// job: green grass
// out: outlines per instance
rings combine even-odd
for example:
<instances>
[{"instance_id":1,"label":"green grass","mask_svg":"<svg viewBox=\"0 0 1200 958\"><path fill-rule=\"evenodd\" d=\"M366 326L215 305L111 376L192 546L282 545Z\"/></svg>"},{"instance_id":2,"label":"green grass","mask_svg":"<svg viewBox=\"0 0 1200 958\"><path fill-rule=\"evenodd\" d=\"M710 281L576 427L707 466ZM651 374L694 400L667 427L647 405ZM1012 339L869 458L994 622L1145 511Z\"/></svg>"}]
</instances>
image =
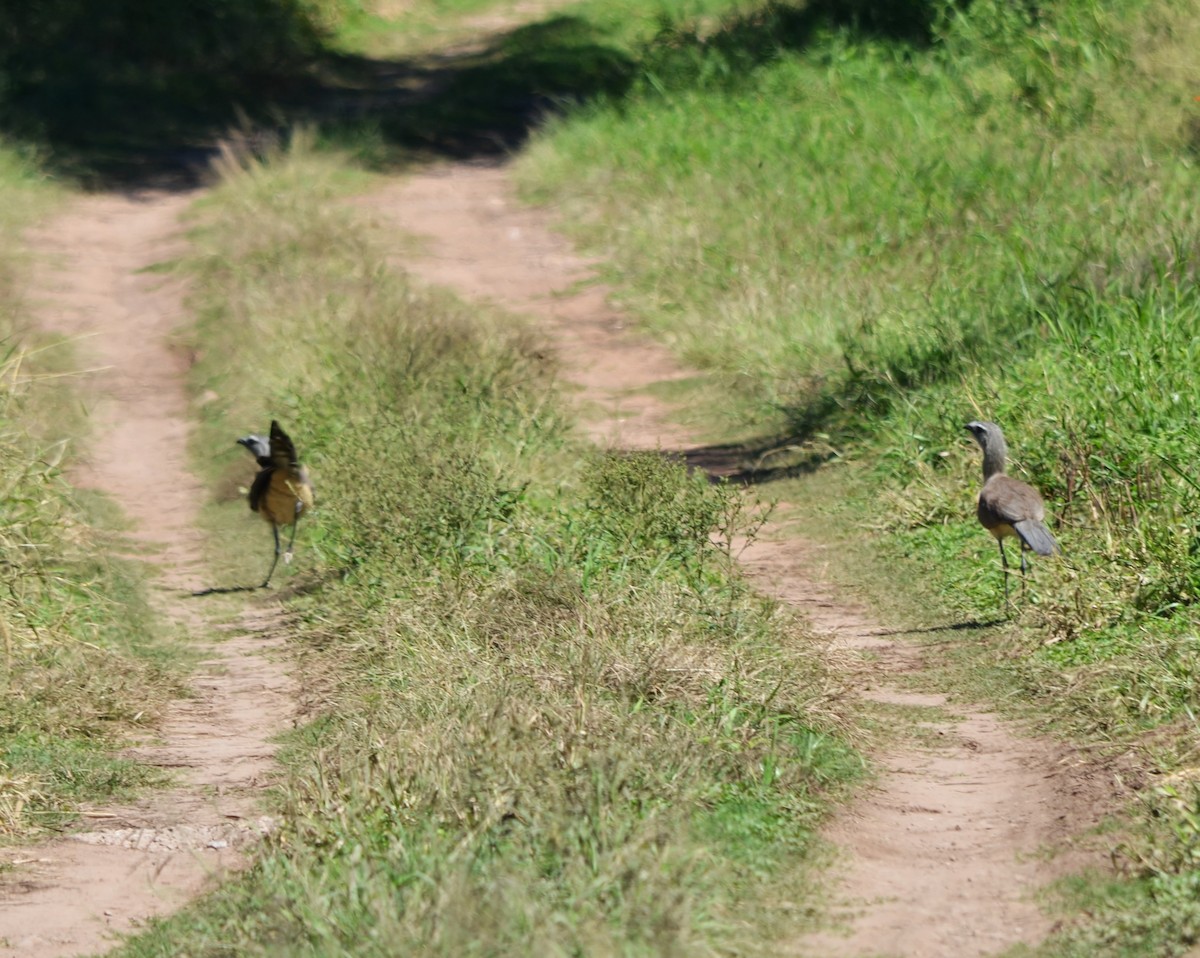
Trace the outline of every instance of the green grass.
<instances>
[{"instance_id":1,"label":"green grass","mask_svg":"<svg viewBox=\"0 0 1200 958\"><path fill-rule=\"evenodd\" d=\"M576 237L607 260L622 302L647 326L752 410L741 424L725 418L726 433L769 455L762 479L802 474L823 457L854 461L854 468L783 489L785 499L827 502L838 523L873 534L885 593L903 579L924 606L907 618L923 626L995 619L1002 610L995 545L973 521L980 457L961 426L972 418L994 419L1007 430L1015 473L1042 488L1066 556L1036 563L1014 627L949 633L934 646L935 682L1036 715L1065 736L1139 750L1146 763L1170 771L1195 765L1189 732L1197 712L1197 502L1194 378L1197 325L1197 89L1189 67L1200 11L1192 0L1111 5L1064 0L1040 6L976 3L961 8L753 4L719 20L675 17L632 56L627 91L570 109L538 136L518 164L531 200L553 204ZM1165 914L1194 881L1194 862L1176 855L1188 822L1178 803L1163 802L1147 839L1156 854L1117 849L1132 878L1075 940L1067 933L1046 947L1106 954L1176 954L1194 939L1187 916L1158 926L1136 913ZM583 3L563 13L604 20Z\"/></svg>"},{"instance_id":2,"label":"green grass","mask_svg":"<svg viewBox=\"0 0 1200 958\"><path fill-rule=\"evenodd\" d=\"M461 43L478 43L482 35L486 41L523 25L555 22L559 11L566 11L569 17L594 29L597 36L607 38L615 48L629 55L657 32L658 24L675 18L706 17L745 5L737 0L656 0L652 3L608 0L583 4L566 0L548 4L534 15L515 9L511 0L418 0L414 2L373 1L365 4L339 24L335 40L337 47L351 53L378 56L411 55L415 53L442 52Z\"/></svg>"},{"instance_id":3,"label":"green grass","mask_svg":"<svg viewBox=\"0 0 1200 958\"><path fill-rule=\"evenodd\" d=\"M348 53L375 57L409 55L443 49L453 44L478 39L477 19L491 14L503 22L511 5L507 0L420 0L416 2L391 2L387 0L377 0L360 6L340 24L336 34L336 46Z\"/></svg>"},{"instance_id":4,"label":"green grass","mask_svg":"<svg viewBox=\"0 0 1200 958\"><path fill-rule=\"evenodd\" d=\"M1060 81L1069 104L1040 105L996 68L1018 69L969 36L976 21L987 23L986 5L974 5L933 52L840 29L811 36L809 23L786 6L733 21L711 37L680 28L654 43L642 57L643 78L633 96L582 111L556 127L524 162L531 195L566 203L581 236L609 251L635 309L694 362L754 381L765 400L787 406L801 424L830 402L887 401L894 389L960 373L970 359L1028 331L1028 318L1045 290L1066 286L1085 265L1101 266L1127 250L1143 259L1170 252L1172 236L1186 237L1195 213L1188 208L1189 162L1177 129L1139 126L1101 152L1094 150L1102 108L1128 111L1130 102L1096 102L1112 74L1136 70L1103 46ZM1135 76L1111 80L1122 85L1107 98L1150 98L1180 126L1188 107ZM1012 59L1035 58L1041 35L1028 42L1005 34ZM1060 37L1048 56L1075 56L1088 38ZM1102 226L1123 248L1104 249Z\"/></svg>"},{"instance_id":5,"label":"green grass","mask_svg":"<svg viewBox=\"0 0 1200 958\"><path fill-rule=\"evenodd\" d=\"M841 571L922 606L905 620L925 625L995 618L1000 608L994 545L970 517L979 462L960 425L981 416L1005 425L1018 473L1045 490L1066 557L1037 563L1016 624L936 637L929 680L1030 716L1063 735L1131 750L1174 776L1114 838L1120 880L1076 883L1066 893L1068 923L1044 954L1179 955L1195 942L1196 803L1190 782L1197 660L1194 408L1197 111L1193 52L1200 41L1196 0L1143 0L1116 7L1078 0L1035 5L980 1L970 4L571 3L457 60L430 97L404 110L325 126L321 142L345 142L378 165L396 162L396 148L467 154L515 145L550 104L561 110L520 163L529 197L555 206L580 239L608 259L625 305L725 390L725 411L746 410L773 476L799 474L829 456L855 465L795 487L810 510L827 504L844 543L868 528L877 557ZM286 824L248 875L128 946L129 954L219 953L360 954L768 952L793 903L814 903L805 869L821 810L859 771L846 719L829 705L835 688L784 610L746 594L709 530L755 523L730 489L705 487L653 457L597 458L585 453L562 414L536 336L412 284L384 266L377 239L336 201L361 183L338 155L312 156L302 137L291 155L233 170L196 232L197 387L211 389L196 447L221 450L211 522L236 545L222 575L258 577L270 539L236 492L249 467L232 438L280 417L317 475L319 511L302 526L298 561L279 581L294 588L295 642L318 718L294 736L279 804ZM448 21L485 6L416 4L410 41L421 46ZM394 54L389 28L365 15L353 21L345 47Z\"/></svg>"},{"instance_id":6,"label":"green grass","mask_svg":"<svg viewBox=\"0 0 1200 958\"><path fill-rule=\"evenodd\" d=\"M829 802L862 773L862 760L846 739L852 727L835 705L838 687L788 610L753 596L733 573L729 536L757 524L738 490L709 485L655 455L605 456L588 449L566 418L540 338L521 324L418 286L384 262L384 245L340 199L350 182L336 157L298 145L266 164L228 170L193 233L198 390L211 390L197 446L231 448L233 437L275 415L289 428L314 476L319 506L301 528L297 562L278 584L293 587L291 643L314 717L289 740L276 809L283 823L248 874L128 944L125 955L188 953L389 954L769 953L771 940L795 928L792 908L820 897L810 874L815 828ZM226 486L218 497L251 537L266 533Z\"/></svg>"}]
</instances>

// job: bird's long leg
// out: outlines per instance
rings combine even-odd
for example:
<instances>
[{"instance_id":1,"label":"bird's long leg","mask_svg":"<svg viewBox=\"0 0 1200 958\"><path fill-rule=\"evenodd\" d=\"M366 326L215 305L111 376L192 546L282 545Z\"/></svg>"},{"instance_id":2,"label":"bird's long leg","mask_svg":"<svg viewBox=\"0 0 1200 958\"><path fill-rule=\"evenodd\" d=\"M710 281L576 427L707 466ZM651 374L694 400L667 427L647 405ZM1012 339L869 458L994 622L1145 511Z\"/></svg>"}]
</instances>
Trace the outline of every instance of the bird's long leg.
<instances>
[{"instance_id":1,"label":"bird's long leg","mask_svg":"<svg viewBox=\"0 0 1200 958\"><path fill-rule=\"evenodd\" d=\"M277 523L272 522L272 528L274 539L274 557L267 575L260 587L261 588L266 588L277 564L280 553L280 542Z\"/></svg>"},{"instance_id":2,"label":"bird's long leg","mask_svg":"<svg viewBox=\"0 0 1200 958\"><path fill-rule=\"evenodd\" d=\"M1010 612L1008 580L1008 570L1006 554L1003 545L1003 540L997 537L997 541L1002 560L1002 574L1004 589L1006 615Z\"/></svg>"},{"instance_id":3,"label":"bird's long leg","mask_svg":"<svg viewBox=\"0 0 1200 958\"><path fill-rule=\"evenodd\" d=\"M284 558L285 564L290 564L293 556L293 546L299 519L298 513L292 524L291 532L287 548L284 553Z\"/></svg>"},{"instance_id":4,"label":"bird's long leg","mask_svg":"<svg viewBox=\"0 0 1200 958\"><path fill-rule=\"evenodd\" d=\"M1026 562L1026 552L1028 547L1022 539L1020 553L1021 588L1022 595L1024 595L1026 580L1027 567Z\"/></svg>"}]
</instances>

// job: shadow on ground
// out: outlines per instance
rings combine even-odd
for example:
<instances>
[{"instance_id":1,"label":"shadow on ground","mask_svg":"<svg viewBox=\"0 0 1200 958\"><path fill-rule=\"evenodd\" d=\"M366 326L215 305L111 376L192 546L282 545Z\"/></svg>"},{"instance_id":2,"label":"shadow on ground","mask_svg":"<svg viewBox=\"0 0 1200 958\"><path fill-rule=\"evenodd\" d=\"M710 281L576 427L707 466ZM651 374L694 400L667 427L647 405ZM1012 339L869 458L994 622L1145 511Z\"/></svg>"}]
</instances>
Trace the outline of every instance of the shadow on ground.
<instances>
[{"instance_id":1,"label":"shadow on ground","mask_svg":"<svg viewBox=\"0 0 1200 958\"><path fill-rule=\"evenodd\" d=\"M474 46L443 55L390 60L341 55L331 50L327 33L301 0L212 0L194 5L160 0L47 0L38 4L0 4L0 134L34 145L44 165L97 187L190 186L203 176L226 130L238 129L238 147L252 151L280 142L298 124L316 125L323 140L367 149L367 159L379 166L431 155L464 159L501 155L518 147L547 114L601 97L621 97L649 73L660 88L707 82L736 83L784 49L802 48L822 29L853 30L906 43L927 42L933 21L933 0L854 0L770 5L730 20L705 34L665 20L657 38L632 50L611 27L568 12L488 36ZM721 58L730 69L714 71L704 68L710 58Z\"/></svg>"},{"instance_id":2,"label":"shadow on ground","mask_svg":"<svg viewBox=\"0 0 1200 958\"><path fill-rule=\"evenodd\" d=\"M837 456L830 447L797 439L793 441L779 441L743 444L723 444L695 447L677 452L676 457L682 459L690 469L705 472L713 482L727 481L741 485L755 485L807 475Z\"/></svg>"}]
</instances>

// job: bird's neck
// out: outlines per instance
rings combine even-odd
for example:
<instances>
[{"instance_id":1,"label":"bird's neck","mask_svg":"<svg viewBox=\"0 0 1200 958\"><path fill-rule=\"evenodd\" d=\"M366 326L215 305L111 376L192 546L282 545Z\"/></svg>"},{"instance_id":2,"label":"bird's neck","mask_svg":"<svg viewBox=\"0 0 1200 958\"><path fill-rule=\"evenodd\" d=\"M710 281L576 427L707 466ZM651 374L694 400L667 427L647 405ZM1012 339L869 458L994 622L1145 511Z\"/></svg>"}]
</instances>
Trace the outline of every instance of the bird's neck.
<instances>
[{"instance_id":1,"label":"bird's neck","mask_svg":"<svg viewBox=\"0 0 1200 958\"><path fill-rule=\"evenodd\" d=\"M985 481L994 475L1004 474L1007 455L1006 445L1002 439L993 438L984 454L983 465L983 475Z\"/></svg>"}]
</instances>

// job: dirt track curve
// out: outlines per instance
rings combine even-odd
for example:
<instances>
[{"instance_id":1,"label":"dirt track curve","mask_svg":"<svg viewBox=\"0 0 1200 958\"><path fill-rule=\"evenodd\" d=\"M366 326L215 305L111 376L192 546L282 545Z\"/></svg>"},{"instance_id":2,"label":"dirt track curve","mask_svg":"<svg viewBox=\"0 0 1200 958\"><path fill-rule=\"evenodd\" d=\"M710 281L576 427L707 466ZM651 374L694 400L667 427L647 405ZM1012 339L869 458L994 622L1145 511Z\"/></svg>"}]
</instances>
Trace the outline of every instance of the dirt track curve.
<instances>
[{"instance_id":1,"label":"dirt track curve","mask_svg":"<svg viewBox=\"0 0 1200 958\"><path fill-rule=\"evenodd\" d=\"M827 835L842 851L835 897L839 931L795 940L788 953L816 958L892 955L908 958L968 958L995 953L1020 942L1038 943L1052 926L1033 898L1039 889L1060 874L1065 861L1043 855L1095 817L1080 801L1065 758L1049 743L1021 737L993 714L955 707L951 718L921 730L939 747L910 746L876 757L882 770L878 785L833 823ZM586 425L593 440L612 447L690 451L695 442L671 420L670 411L645 391L649 385L687 375L665 349L628 330L622 316L608 305L609 290L595 281L595 269L550 228L546 214L520 206L503 167L482 164L446 166L397 183L369 199L373 214L429 241L427 255L400 264L428 281L536 318L551 334L585 409L600 410ZM946 696L902 692L899 676L922 668L917 649L892 636L824 582L820 548L777 532L759 540L741 556L748 572L764 589L799 607L832 645L872 654L861 661L859 683L863 694L883 703L945 708Z\"/></svg>"},{"instance_id":2,"label":"dirt track curve","mask_svg":"<svg viewBox=\"0 0 1200 958\"><path fill-rule=\"evenodd\" d=\"M204 658L192 679L192 696L171 706L157 738L129 751L130 756L176 773L178 785L129 806L88 810L83 817L95 827L49 844L0 850L0 861L16 865L0 879L0 958L51 958L100 952L147 919L174 910L242 861L244 848L269 826L254 797L272 769L272 736L286 727L294 710L292 684L272 652L274 641L254 632L271 621L271 609L261 607L224 641L214 644L198 601L186 597L204 575L195 518L207 493L187 469L188 407L184 383L188 361L169 346L170 335L184 316L182 284L144 270L177 254L183 248L179 216L193 198L185 194L147 192L83 196L28 239L39 260L27 293L40 326L75 339L81 367L95 370L82 384L93 427L86 463L71 476L75 484L107 493L134 523L128 550L162 570L155 581L155 605L168 620L192 633Z\"/></svg>"}]
</instances>

